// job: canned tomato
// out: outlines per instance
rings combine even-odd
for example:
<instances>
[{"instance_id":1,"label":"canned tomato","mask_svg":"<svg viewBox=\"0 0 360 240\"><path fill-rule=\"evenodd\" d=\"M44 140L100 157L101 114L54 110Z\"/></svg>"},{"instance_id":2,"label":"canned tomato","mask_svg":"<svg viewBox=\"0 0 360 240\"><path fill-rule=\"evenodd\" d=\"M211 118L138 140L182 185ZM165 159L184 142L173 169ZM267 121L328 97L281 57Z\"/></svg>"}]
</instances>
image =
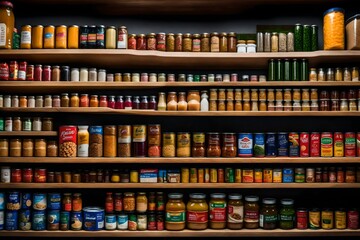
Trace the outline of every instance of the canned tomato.
<instances>
[{"instance_id":1,"label":"canned tomato","mask_svg":"<svg viewBox=\"0 0 360 240\"><path fill-rule=\"evenodd\" d=\"M262 183L263 181L263 174L262 169L255 169L254 174L255 175L254 178L254 182L257 183Z\"/></svg>"},{"instance_id":2,"label":"canned tomato","mask_svg":"<svg viewBox=\"0 0 360 240\"><path fill-rule=\"evenodd\" d=\"M345 135L345 157L355 157L356 155L356 140L355 133L353 132L346 132Z\"/></svg>"},{"instance_id":3,"label":"canned tomato","mask_svg":"<svg viewBox=\"0 0 360 240\"><path fill-rule=\"evenodd\" d=\"M22 176L21 169L12 169L11 172L11 182L14 183L18 183L22 182Z\"/></svg>"},{"instance_id":4,"label":"canned tomato","mask_svg":"<svg viewBox=\"0 0 360 240\"><path fill-rule=\"evenodd\" d=\"M61 208L61 194L59 193L48 193L47 202L48 209L53 210L60 210Z\"/></svg>"},{"instance_id":5,"label":"canned tomato","mask_svg":"<svg viewBox=\"0 0 360 240\"><path fill-rule=\"evenodd\" d=\"M40 231L46 230L46 218L45 211L41 211L35 210L32 213L32 226L33 230Z\"/></svg>"},{"instance_id":6,"label":"canned tomato","mask_svg":"<svg viewBox=\"0 0 360 240\"><path fill-rule=\"evenodd\" d=\"M310 157L320 157L320 133L316 132L312 132L310 136Z\"/></svg>"},{"instance_id":7,"label":"canned tomato","mask_svg":"<svg viewBox=\"0 0 360 240\"><path fill-rule=\"evenodd\" d=\"M60 230L65 231L70 229L70 212L66 211L61 211L60 216Z\"/></svg>"},{"instance_id":8,"label":"canned tomato","mask_svg":"<svg viewBox=\"0 0 360 240\"><path fill-rule=\"evenodd\" d=\"M343 157L344 155L344 138L343 133L339 132L335 132L334 135L334 157Z\"/></svg>"},{"instance_id":9,"label":"canned tomato","mask_svg":"<svg viewBox=\"0 0 360 240\"><path fill-rule=\"evenodd\" d=\"M46 183L46 169L35 169L34 180L35 183Z\"/></svg>"},{"instance_id":10,"label":"canned tomato","mask_svg":"<svg viewBox=\"0 0 360 240\"><path fill-rule=\"evenodd\" d=\"M77 231L82 229L83 222L82 213L82 212L78 211L80 212L71 212L70 223L71 221L71 230L73 230ZM91 223L89 226L86 227L91 227Z\"/></svg>"},{"instance_id":11,"label":"canned tomato","mask_svg":"<svg viewBox=\"0 0 360 240\"><path fill-rule=\"evenodd\" d=\"M354 209L347 211L347 228L350 229L358 229L359 227L359 214L358 210Z\"/></svg>"},{"instance_id":12,"label":"canned tomato","mask_svg":"<svg viewBox=\"0 0 360 240\"><path fill-rule=\"evenodd\" d=\"M333 134L329 132L325 132L321 134L321 157L332 157L333 155Z\"/></svg>"},{"instance_id":13,"label":"canned tomato","mask_svg":"<svg viewBox=\"0 0 360 240\"><path fill-rule=\"evenodd\" d=\"M282 181L282 170L280 169L274 169L273 172L273 183L281 183Z\"/></svg>"},{"instance_id":14,"label":"canned tomato","mask_svg":"<svg viewBox=\"0 0 360 240\"><path fill-rule=\"evenodd\" d=\"M76 157L77 153L77 127L75 126L63 126L59 127L59 156L62 157Z\"/></svg>"},{"instance_id":15,"label":"canned tomato","mask_svg":"<svg viewBox=\"0 0 360 240\"><path fill-rule=\"evenodd\" d=\"M300 134L300 157L309 157L310 141L310 137L308 132L303 132L301 133Z\"/></svg>"},{"instance_id":16,"label":"canned tomato","mask_svg":"<svg viewBox=\"0 0 360 240\"><path fill-rule=\"evenodd\" d=\"M333 229L334 225L334 212L330 209L324 209L321 213L321 225L322 229Z\"/></svg>"},{"instance_id":17,"label":"canned tomato","mask_svg":"<svg viewBox=\"0 0 360 240\"><path fill-rule=\"evenodd\" d=\"M6 211L5 225L5 229L9 231L16 230L18 229L18 211L16 211L10 210Z\"/></svg>"},{"instance_id":18,"label":"canned tomato","mask_svg":"<svg viewBox=\"0 0 360 240\"><path fill-rule=\"evenodd\" d=\"M30 209L30 208L32 205L32 198L31 193L22 193L21 209Z\"/></svg>"},{"instance_id":19,"label":"canned tomato","mask_svg":"<svg viewBox=\"0 0 360 240\"><path fill-rule=\"evenodd\" d=\"M119 214L117 217L117 229L120 230L127 230L128 228L128 223L129 225L128 219L128 215L124 214Z\"/></svg>"},{"instance_id":20,"label":"canned tomato","mask_svg":"<svg viewBox=\"0 0 360 240\"><path fill-rule=\"evenodd\" d=\"M272 132L268 132L270 133L266 133L265 149L266 155L267 156L276 156L276 134Z\"/></svg>"},{"instance_id":21,"label":"canned tomato","mask_svg":"<svg viewBox=\"0 0 360 240\"><path fill-rule=\"evenodd\" d=\"M32 183L33 181L33 169L31 168L25 168L27 169L23 169L22 174L22 179L24 183Z\"/></svg>"},{"instance_id":22,"label":"canned tomato","mask_svg":"<svg viewBox=\"0 0 360 240\"><path fill-rule=\"evenodd\" d=\"M58 210L49 210L47 214L47 230L59 230L60 222L60 211Z\"/></svg>"},{"instance_id":23,"label":"canned tomato","mask_svg":"<svg viewBox=\"0 0 360 240\"><path fill-rule=\"evenodd\" d=\"M290 183L294 182L294 172L292 168L284 168L283 171L283 183Z\"/></svg>"},{"instance_id":24,"label":"canned tomato","mask_svg":"<svg viewBox=\"0 0 360 240\"><path fill-rule=\"evenodd\" d=\"M295 132L291 132L290 134L289 132L289 156L292 157L298 157L299 155L299 144L300 146L299 134Z\"/></svg>"},{"instance_id":25,"label":"canned tomato","mask_svg":"<svg viewBox=\"0 0 360 240\"><path fill-rule=\"evenodd\" d=\"M254 181L254 170L252 169L243 169L242 180L243 183L253 183Z\"/></svg>"},{"instance_id":26,"label":"canned tomato","mask_svg":"<svg viewBox=\"0 0 360 240\"><path fill-rule=\"evenodd\" d=\"M30 213L31 213L29 209L22 209L21 211L20 209L18 216L19 214L19 230L27 231L31 230L31 228Z\"/></svg>"},{"instance_id":27,"label":"canned tomato","mask_svg":"<svg viewBox=\"0 0 360 240\"><path fill-rule=\"evenodd\" d=\"M308 227L308 213L306 209L298 209L296 213L297 225L297 229L307 229Z\"/></svg>"},{"instance_id":28,"label":"canned tomato","mask_svg":"<svg viewBox=\"0 0 360 240\"><path fill-rule=\"evenodd\" d=\"M252 157L253 155L253 134L251 133L239 133L238 136L238 156L241 157Z\"/></svg>"},{"instance_id":29,"label":"canned tomato","mask_svg":"<svg viewBox=\"0 0 360 240\"><path fill-rule=\"evenodd\" d=\"M7 210L19 210L21 205L20 204L20 196L19 192L9 192L7 196L7 200L6 202L7 206Z\"/></svg>"},{"instance_id":30,"label":"canned tomato","mask_svg":"<svg viewBox=\"0 0 360 240\"><path fill-rule=\"evenodd\" d=\"M289 146L288 133L282 132L280 133L278 133L277 144L277 148L278 156L288 156L288 150Z\"/></svg>"},{"instance_id":31,"label":"canned tomato","mask_svg":"<svg viewBox=\"0 0 360 240\"><path fill-rule=\"evenodd\" d=\"M311 209L309 212L309 221L310 229L320 229L320 216L321 218L320 210L316 208L315 209Z\"/></svg>"},{"instance_id":32,"label":"canned tomato","mask_svg":"<svg viewBox=\"0 0 360 240\"><path fill-rule=\"evenodd\" d=\"M254 153L254 157L265 157L265 134L263 133L255 133L254 138L254 147L253 151Z\"/></svg>"},{"instance_id":33,"label":"canned tomato","mask_svg":"<svg viewBox=\"0 0 360 240\"><path fill-rule=\"evenodd\" d=\"M345 229L346 227L346 213L345 209L339 209L335 211L335 228L338 229Z\"/></svg>"},{"instance_id":34,"label":"canned tomato","mask_svg":"<svg viewBox=\"0 0 360 240\"><path fill-rule=\"evenodd\" d=\"M263 182L266 183L272 183L273 181L273 170L269 168L267 168L263 170Z\"/></svg>"}]
</instances>

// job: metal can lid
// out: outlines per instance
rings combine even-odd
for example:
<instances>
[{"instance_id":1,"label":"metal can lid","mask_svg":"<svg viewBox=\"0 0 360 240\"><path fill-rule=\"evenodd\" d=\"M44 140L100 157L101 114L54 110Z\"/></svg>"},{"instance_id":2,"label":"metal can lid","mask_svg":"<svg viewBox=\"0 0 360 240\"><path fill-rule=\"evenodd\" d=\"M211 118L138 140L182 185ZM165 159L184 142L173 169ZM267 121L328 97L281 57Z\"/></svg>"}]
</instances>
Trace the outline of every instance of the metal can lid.
<instances>
[{"instance_id":1,"label":"metal can lid","mask_svg":"<svg viewBox=\"0 0 360 240\"><path fill-rule=\"evenodd\" d=\"M190 198L195 199L205 199L206 197L206 195L202 193L192 193L191 195L190 193Z\"/></svg>"},{"instance_id":2,"label":"metal can lid","mask_svg":"<svg viewBox=\"0 0 360 240\"><path fill-rule=\"evenodd\" d=\"M282 205L293 205L294 204L294 200L292 199L282 199L281 202Z\"/></svg>"},{"instance_id":3,"label":"metal can lid","mask_svg":"<svg viewBox=\"0 0 360 240\"><path fill-rule=\"evenodd\" d=\"M220 199L218 198L223 199L226 197L226 194L222 193L214 193L210 195L211 198Z\"/></svg>"},{"instance_id":4,"label":"metal can lid","mask_svg":"<svg viewBox=\"0 0 360 240\"><path fill-rule=\"evenodd\" d=\"M342 8L334 7L336 8L331 8L324 12L323 16L324 14L324 16L330 13L335 12L339 12L343 13L346 11Z\"/></svg>"},{"instance_id":5,"label":"metal can lid","mask_svg":"<svg viewBox=\"0 0 360 240\"><path fill-rule=\"evenodd\" d=\"M170 193L169 195L168 193L168 198L171 199L182 199L183 198L183 194L181 193Z\"/></svg>"},{"instance_id":6,"label":"metal can lid","mask_svg":"<svg viewBox=\"0 0 360 240\"><path fill-rule=\"evenodd\" d=\"M276 199L272 198L264 198L262 202L265 204L272 204L270 205L276 204Z\"/></svg>"},{"instance_id":7,"label":"metal can lid","mask_svg":"<svg viewBox=\"0 0 360 240\"><path fill-rule=\"evenodd\" d=\"M246 196L245 199L245 201L250 202L255 202L259 201L259 197L257 196Z\"/></svg>"},{"instance_id":8,"label":"metal can lid","mask_svg":"<svg viewBox=\"0 0 360 240\"><path fill-rule=\"evenodd\" d=\"M242 195L240 194L229 194L229 199L232 200L241 200L242 199Z\"/></svg>"}]
</instances>

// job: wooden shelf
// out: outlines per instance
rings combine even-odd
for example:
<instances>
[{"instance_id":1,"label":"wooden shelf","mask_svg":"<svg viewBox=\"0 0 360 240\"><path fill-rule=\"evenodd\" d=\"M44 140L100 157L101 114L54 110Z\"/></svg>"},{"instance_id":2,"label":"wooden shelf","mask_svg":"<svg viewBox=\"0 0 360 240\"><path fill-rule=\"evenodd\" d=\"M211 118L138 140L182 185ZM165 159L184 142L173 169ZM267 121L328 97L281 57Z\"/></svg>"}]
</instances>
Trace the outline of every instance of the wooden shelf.
<instances>
[{"instance_id":1,"label":"wooden shelf","mask_svg":"<svg viewBox=\"0 0 360 240\"><path fill-rule=\"evenodd\" d=\"M75 158L51 157L0 157L0 163L51 163L60 164L58 163L75 164L84 163L95 164L99 163L104 164L112 164L116 163L121 164L150 164L154 163L161 164L277 164L281 163L286 164L323 164L354 163L360 163L360 158L358 157L353 158L341 157L334 157L328 158L324 157L310 158L303 158L299 157L295 158L272 157L260 158L182 158L178 157L174 158L167 158L163 157L159 158L134 158L136 157L128 158L95 158L91 157L83 158L79 157Z\"/></svg>"},{"instance_id":2,"label":"wooden shelf","mask_svg":"<svg viewBox=\"0 0 360 240\"><path fill-rule=\"evenodd\" d=\"M309 229L305 230L299 230L295 229L291 230L282 230L278 229L272 230L264 230L260 229L252 230L248 229L236 230L231 230L227 229L221 230L215 230L207 229L202 231L194 231L190 230L176 231L121 231L117 230L113 231L98 231L94 232L86 231L0 231L0 236L9 237L175 237L173 236L180 237L320 237L322 236L331 237L360 236L360 230L313 230Z\"/></svg>"},{"instance_id":3,"label":"wooden shelf","mask_svg":"<svg viewBox=\"0 0 360 240\"><path fill-rule=\"evenodd\" d=\"M114 114L127 115L150 116L158 116L181 117L189 116L190 117L221 117L230 116L253 117L322 117L326 117L330 116L337 117L360 117L360 111L352 112L342 112L322 111L313 112L309 111L305 112L299 111L284 111L280 112L272 111L274 112L265 111L261 112L245 111L211 111L207 112L195 111L166 111L144 110L123 110L107 108L103 107L91 108L59 107L61 108L0 108L1 111L6 112L15 112L38 113L68 113L91 114Z\"/></svg>"},{"instance_id":4,"label":"wooden shelf","mask_svg":"<svg viewBox=\"0 0 360 240\"><path fill-rule=\"evenodd\" d=\"M230 87L239 88L248 88L259 87L269 88L282 87L286 88L301 87L311 88L318 87L360 87L360 82L320 82L298 81L279 81L257 82L141 82L137 83L129 82L52 82L18 81L0 81L0 88L8 93L19 93L19 89L21 89L21 93L42 93L47 94L51 93L74 92L81 92L97 90L113 90L143 89L176 88L191 88L195 87L218 88L226 88Z\"/></svg>"},{"instance_id":5,"label":"wooden shelf","mask_svg":"<svg viewBox=\"0 0 360 240\"><path fill-rule=\"evenodd\" d=\"M213 70L222 69L220 70L235 69L260 69L264 70L268 68L268 60L272 58L276 59L293 58L299 59L304 58L308 59L310 67L327 64L342 64L345 62L350 66L359 62L360 58L360 51L326 51L304 52L288 52L266 53L248 53L244 54L236 53L214 53L174 52L148 51L135 50L107 49L31 49L29 50L1 50L1 56L3 61L18 60L25 60L31 63L62 64L77 66L81 65L108 68L137 69L141 66L142 69L163 69L170 70L174 69L189 70L209 69Z\"/></svg>"},{"instance_id":6,"label":"wooden shelf","mask_svg":"<svg viewBox=\"0 0 360 240\"><path fill-rule=\"evenodd\" d=\"M320 188L318 189L336 188L340 189L347 188L360 188L360 183L0 183L0 189L103 189L116 189L120 188L125 189L224 189L222 188L231 189L269 189L275 188L292 189L309 189L307 188L315 189Z\"/></svg>"},{"instance_id":7,"label":"wooden shelf","mask_svg":"<svg viewBox=\"0 0 360 240\"><path fill-rule=\"evenodd\" d=\"M57 136L57 131L14 131L10 132L6 131L0 131L0 136L7 136L11 137L12 136L29 136L38 137Z\"/></svg>"}]
</instances>

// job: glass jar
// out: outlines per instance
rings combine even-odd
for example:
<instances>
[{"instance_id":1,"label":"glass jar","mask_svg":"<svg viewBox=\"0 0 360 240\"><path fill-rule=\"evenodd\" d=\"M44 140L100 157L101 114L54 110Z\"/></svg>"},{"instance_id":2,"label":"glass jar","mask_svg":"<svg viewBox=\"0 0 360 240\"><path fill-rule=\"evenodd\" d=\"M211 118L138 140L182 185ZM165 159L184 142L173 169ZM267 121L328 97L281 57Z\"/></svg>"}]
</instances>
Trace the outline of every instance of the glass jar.
<instances>
[{"instance_id":1,"label":"glass jar","mask_svg":"<svg viewBox=\"0 0 360 240\"><path fill-rule=\"evenodd\" d=\"M179 193L172 193L168 194L168 201L166 205L166 213L165 228L166 230L175 231L180 231L185 229L185 205L183 201L183 194Z\"/></svg>"},{"instance_id":2,"label":"glass jar","mask_svg":"<svg viewBox=\"0 0 360 240\"><path fill-rule=\"evenodd\" d=\"M248 89L243 89L242 100L246 101L250 101L250 90Z\"/></svg>"},{"instance_id":3,"label":"glass jar","mask_svg":"<svg viewBox=\"0 0 360 240\"><path fill-rule=\"evenodd\" d=\"M210 52L210 34L206 33L202 33L204 34L201 34L201 52Z\"/></svg>"},{"instance_id":4,"label":"glass jar","mask_svg":"<svg viewBox=\"0 0 360 240\"><path fill-rule=\"evenodd\" d=\"M293 101L300 101L301 100L301 96L300 89L293 89Z\"/></svg>"},{"instance_id":5,"label":"glass jar","mask_svg":"<svg viewBox=\"0 0 360 240\"><path fill-rule=\"evenodd\" d=\"M273 32L271 35L271 52L278 52L279 50L279 36L277 32Z\"/></svg>"},{"instance_id":6,"label":"glass jar","mask_svg":"<svg viewBox=\"0 0 360 240\"><path fill-rule=\"evenodd\" d=\"M192 39L192 51L195 52L200 52L201 50L201 45L200 34L193 34Z\"/></svg>"},{"instance_id":7,"label":"glass jar","mask_svg":"<svg viewBox=\"0 0 360 240\"><path fill-rule=\"evenodd\" d=\"M220 50L220 43L219 34L217 32L213 32L212 34L211 32L210 47L210 51L213 52L219 52Z\"/></svg>"},{"instance_id":8,"label":"glass jar","mask_svg":"<svg viewBox=\"0 0 360 240\"><path fill-rule=\"evenodd\" d=\"M189 33L187 33L183 35L182 44L182 51L185 52L191 52L192 50L192 35Z\"/></svg>"},{"instance_id":9,"label":"glass jar","mask_svg":"<svg viewBox=\"0 0 360 240\"><path fill-rule=\"evenodd\" d=\"M260 211L260 227L266 230L270 230L275 229L277 228L278 214L278 212L276 206L276 199L270 198L264 198L262 202L263 202L263 205Z\"/></svg>"},{"instance_id":10,"label":"glass jar","mask_svg":"<svg viewBox=\"0 0 360 240\"><path fill-rule=\"evenodd\" d=\"M20 139L11 139L10 142L10 157L21 157L22 145L22 143Z\"/></svg>"},{"instance_id":11,"label":"glass jar","mask_svg":"<svg viewBox=\"0 0 360 240\"><path fill-rule=\"evenodd\" d=\"M152 124L148 125L148 156L151 157L160 157L161 153L161 126L158 124Z\"/></svg>"},{"instance_id":12,"label":"glass jar","mask_svg":"<svg viewBox=\"0 0 360 240\"><path fill-rule=\"evenodd\" d=\"M295 218L294 201L291 199L284 199L280 201L282 206L279 213L279 228L284 230L293 229L295 224Z\"/></svg>"},{"instance_id":13,"label":"glass jar","mask_svg":"<svg viewBox=\"0 0 360 240\"><path fill-rule=\"evenodd\" d=\"M194 90L190 90L188 93L187 97L188 105L188 110L191 111L200 111L200 96L199 91Z\"/></svg>"},{"instance_id":14,"label":"glass jar","mask_svg":"<svg viewBox=\"0 0 360 240\"><path fill-rule=\"evenodd\" d=\"M177 133L177 148L176 153L177 157L190 157L191 155L191 150L190 146L191 140L190 133L186 132L181 132Z\"/></svg>"},{"instance_id":15,"label":"glass jar","mask_svg":"<svg viewBox=\"0 0 360 240\"><path fill-rule=\"evenodd\" d=\"M62 200L62 210L64 211L68 211L68 212L72 211L72 198L71 193L64 193Z\"/></svg>"},{"instance_id":16,"label":"glass jar","mask_svg":"<svg viewBox=\"0 0 360 240\"><path fill-rule=\"evenodd\" d=\"M225 32L221 33L220 32L219 38L220 52L228 52L228 40L227 33Z\"/></svg>"},{"instance_id":17,"label":"glass jar","mask_svg":"<svg viewBox=\"0 0 360 240\"><path fill-rule=\"evenodd\" d=\"M165 157L175 157L176 154L175 153L176 148L175 147L175 133L171 132L164 132L162 138L162 156Z\"/></svg>"},{"instance_id":18,"label":"glass jar","mask_svg":"<svg viewBox=\"0 0 360 240\"><path fill-rule=\"evenodd\" d=\"M136 207L136 204L135 193L131 192L126 192L124 193L123 202L123 209L126 213L130 213L135 211Z\"/></svg>"},{"instance_id":19,"label":"glass jar","mask_svg":"<svg viewBox=\"0 0 360 240\"><path fill-rule=\"evenodd\" d=\"M147 126L145 125L133 125L133 135L132 133L133 139L132 138L133 144L133 156L136 157L145 157L147 152L145 148L146 144L147 132Z\"/></svg>"},{"instance_id":20,"label":"glass jar","mask_svg":"<svg viewBox=\"0 0 360 240\"><path fill-rule=\"evenodd\" d=\"M169 111L175 111L177 110L177 106L178 104L176 92L169 92L167 98L167 105L166 109Z\"/></svg>"},{"instance_id":21,"label":"glass jar","mask_svg":"<svg viewBox=\"0 0 360 240\"><path fill-rule=\"evenodd\" d=\"M208 143L206 153L207 151L207 157L220 157L221 155L220 138L220 134L218 133L207 133L207 141Z\"/></svg>"},{"instance_id":22,"label":"glass jar","mask_svg":"<svg viewBox=\"0 0 360 240\"><path fill-rule=\"evenodd\" d=\"M177 110L180 111L186 111L188 106L188 104L186 100L186 92L179 92L179 97L177 105Z\"/></svg>"},{"instance_id":23,"label":"glass jar","mask_svg":"<svg viewBox=\"0 0 360 240\"><path fill-rule=\"evenodd\" d=\"M187 228L193 230L203 230L207 228L208 224L208 205L206 201L206 195L201 193L192 193L194 194L190 194L190 199L187 204L187 218L186 220L187 224Z\"/></svg>"},{"instance_id":24,"label":"glass jar","mask_svg":"<svg viewBox=\"0 0 360 240\"><path fill-rule=\"evenodd\" d=\"M229 198L227 212L227 228L234 230L240 229L243 228L244 210L244 205L242 199L242 195L238 194L229 194Z\"/></svg>"},{"instance_id":25,"label":"glass jar","mask_svg":"<svg viewBox=\"0 0 360 240\"><path fill-rule=\"evenodd\" d=\"M229 34L228 32L227 38L228 42L227 44L228 48L228 52L236 52L237 50L237 46L236 48L237 43L237 39L236 34L235 32L230 32Z\"/></svg>"},{"instance_id":26,"label":"glass jar","mask_svg":"<svg viewBox=\"0 0 360 240\"><path fill-rule=\"evenodd\" d=\"M258 200L259 202L259 197L255 196L247 196L245 197L244 214L244 223L245 221L244 227L248 229L255 229L259 228L259 207Z\"/></svg>"},{"instance_id":27,"label":"glass jar","mask_svg":"<svg viewBox=\"0 0 360 240\"><path fill-rule=\"evenodd\" d=\"M90 107L99 107L99 104L98 95L91 95L90 98Z\"/></svg>"},{"instance_id":28,"label":"glass jar","mask_svg":"<svg viewBox=\"0 0 360 240\"><path fill-rule=\"evenodd\" d=\"M32 131L42 131L42 122L40 117L35 117L33 118L32 127Z\"/></svg>"},{"instance_id":29,"label":"glass jar","mask_svg":"<svg viewBox=\"0 0 360 240\"><path fill-rule=\"evenodd\" d=\"M159 99L157 107L158 112L159 111L165 111L166 109L167 103L166 105L165 98L165 93L161 92L159 94Z\"/></svg>"},{"instance_id":30,"label":"glass jar","mask_svg":"<svg viewBox=\"0 0 360 240\"><path fill-rule=\"evenodd\" d=\"M82 211L82 202L81 193L75 193L73 194L72 203L72 210L75 211Z\"/></svg>"},{"instance_id":31,"label":"glass jar","mask_svg":"<svg viewBox=\"0 0 360 240\"><path fill-rule=\"evenodd\" d=\"M197 133L193 133L193 137L192 152L192 157L205 157L205 135L204 133L196 132Z\"/></svg>"},{"instance_id":32,"label":"glass jar","mask_svg":"<svg viewBox=\"0 0 360 240\"><path fill-rule=\"evenodd\" d=\"M70 106L70 102L69 95L67 93L63 93L62 95L61 93L61 107L68 107Z\"/></svg>"},{"instance_id":33,"label":"glass jar","mask_svg":"<svg viewBox=\"0 0 360 240\"><path fill-rule=\"evenodd\" d=\"M46 140L44 139L35 139L35 147L34 156L37 157L46 157Z\"/></svg>"},{"instance_id":34,"label":"glass jar","mask_svg":"<svg viewBox=\"0 0 360 240\"><path fill-rule=\"evenodd\" d=\"M33 157L34 153L34 143L33 139L23 139L22 146L22 156L25 157Z\"/></svg>"},{"instance_id":35,"label":"glass jar","mask_svg":"<svg viewBox=\"0 0 360 240\"><path fill-rule=\"evenodd\" d=\"M9 140L7 139L0 139L0 157L8 157L9 155Z\"/></svg>"},{"instance_id":36,"label":"glass jar","mask_svg":"<svg viewBox=\"0 0 360 240\"><path fill-rule=\"evenodd\" d=\"M226 195L222 193L214 193L210 195L211 199L209 203L210 225L209 223L210 228L215 229L222 229L226 228L226 216L227 203L225 199Z\"/></svg>"},{"instance_id":37,"label":"glass jar","mask_svg":"<svg viewBox=\"0 0 360 240\"><path fill-rule=\"evenodd\" d=\"M345 26L344 9L340 8L331 8L324 13L323 23L324 35L324 50L344 50L345 48Z\"/></svg>"},{"instance_id":38,"label":"glass jar","mask_svg":"<svg viewBox=\"0 0 360 240\"><path fill-rule=\"evenodd\" d=\"M167 34L166 35L166 51L173 52L175 51L175 38L174 33L169 33Z\"/></svg>"},{"instance_id":39,"label":"glass jar","mask_svg":"<svg viewBox=\"0 0 360 240\"><path fill-rule=\"evenodd\" d=\"M236 134L234 133L223 133L222 138L223 139L222 144L222 148L221 153L222 151L222 157L228 157L226 158L236 157L237 153L236 140Z\"/></svg>"},{"instance_id":40,"label":"glass jar","mask_svg":"<svg viewBox=\"0 0 360 240\"><path fill-rule=\"evenodd\" d=\"M48 141L47 145L46 154L47 157L57 157L58 155L58 148L57 141Z\"/></svg>"},{"instance_id":41,"label":"glass jar","mask_svg":"<svg viewBox=\"0 0 360 240\"><path fill-rule=\"evenodd\" d=\"M156 50L156 34L154 33L149 33L148 35L147 33L146 40L147 38L146 42L147 50Z\"/></svg>"},{"instance_id":42,"label":"glass jar","mask_svg":"<svg viewBox=\"0 0 360 240\"><path fill-rule=\"evenodd\" d=\"M139 192L137 193L136 202L136 211L139 213L143 213L147 211L148 204L148 200L145 192Z\"/></svg>"}]
</instances>

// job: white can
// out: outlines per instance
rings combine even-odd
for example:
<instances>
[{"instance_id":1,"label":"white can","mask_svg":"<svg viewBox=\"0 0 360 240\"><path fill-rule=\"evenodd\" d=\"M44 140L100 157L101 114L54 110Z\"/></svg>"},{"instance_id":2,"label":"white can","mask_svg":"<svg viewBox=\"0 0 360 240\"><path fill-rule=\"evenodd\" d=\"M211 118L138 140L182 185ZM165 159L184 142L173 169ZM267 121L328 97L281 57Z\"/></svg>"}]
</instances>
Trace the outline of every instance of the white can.
<instances>
[{"instance_id":1,"label":"white can","mask_svg":"<svg viewBox=\"0 0 360 240\"><path fill-rule=\"evenodd\" d=\"M128 230L128 215L124 214L121 214L117 216L117 229L120 230Z\"/></svg>"},{"instance_id":2,"label":"white can","mask_svg":"<svg viewBox=\"0 0 360 240\"><path fill-rule=\"evenodd\" d=\"M116 230L117 224L116 215L110 214L112 215L106 215L105 218L105 229L108 230Z\"/></svg>"},{"instance_id":3,"label":"white can","mask_svg":"<svg viewBox=\"0 0 360 240\"><path fill-rule=\"evenodd\" d=\"M78 134L78 157L88 157L89 155L89 137L88 126L78 126L79 129Z\"/></svg>"},{"instance_id":4,"label":"white can","mask_svg":"<svg viewBox=\"0 0 360 240\"><path fill-rule=\"evenodd\" d=\"M4 183L10 183L11 172L10 167L6 166L2 166L4 167L1 167L1 182Z\"/></svg>"}]
</instances>

